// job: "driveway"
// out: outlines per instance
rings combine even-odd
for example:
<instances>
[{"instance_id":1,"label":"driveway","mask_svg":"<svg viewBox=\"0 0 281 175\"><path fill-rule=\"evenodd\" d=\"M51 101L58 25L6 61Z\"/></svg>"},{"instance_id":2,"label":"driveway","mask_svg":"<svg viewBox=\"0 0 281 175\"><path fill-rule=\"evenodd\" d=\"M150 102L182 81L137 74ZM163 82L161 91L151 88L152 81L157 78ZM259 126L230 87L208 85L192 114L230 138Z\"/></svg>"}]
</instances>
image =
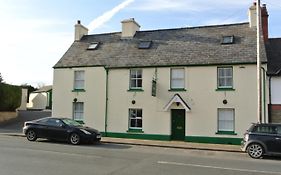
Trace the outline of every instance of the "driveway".
<instances>
[{"instance_id":1,"label":"driveway","mask_svg":"<svg viewBox=\"0 0 281 175\"><path fill-rule=\"evenodd\" d=\"M34 120L45 117L50 117L51 115L51 111L19 111L18 113L18 117L14 119L8 121L0 124L0 133L20 133L22 132L22 128L24 124L24 122L32 120Z\"/></svg>"}]
</instances>

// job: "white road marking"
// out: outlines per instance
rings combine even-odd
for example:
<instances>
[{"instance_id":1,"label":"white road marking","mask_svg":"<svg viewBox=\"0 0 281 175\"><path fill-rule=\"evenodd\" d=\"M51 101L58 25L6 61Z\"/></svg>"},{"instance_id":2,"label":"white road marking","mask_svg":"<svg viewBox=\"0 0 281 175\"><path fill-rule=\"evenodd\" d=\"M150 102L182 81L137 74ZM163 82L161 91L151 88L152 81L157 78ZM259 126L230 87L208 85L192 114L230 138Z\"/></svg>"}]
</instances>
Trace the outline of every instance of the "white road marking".
<instances>
[{"instance_id":1,"label":"white road marking","mask_svg":"<svg viewBox=\"0 0 281 175\"><path fill-rule=\"evenodd\" d=\"M212 166L196 164L190 164L174 162L160 161L156 162L159 164L162 164L174 165L181 166L187 166L196 167L207 168L218 169L227 170L243 172L259 173L272 174L276 174L281 175L281 172L266 171L262 171L247 169L230 168L222 167Z\"/></svg>"}]
</instances>

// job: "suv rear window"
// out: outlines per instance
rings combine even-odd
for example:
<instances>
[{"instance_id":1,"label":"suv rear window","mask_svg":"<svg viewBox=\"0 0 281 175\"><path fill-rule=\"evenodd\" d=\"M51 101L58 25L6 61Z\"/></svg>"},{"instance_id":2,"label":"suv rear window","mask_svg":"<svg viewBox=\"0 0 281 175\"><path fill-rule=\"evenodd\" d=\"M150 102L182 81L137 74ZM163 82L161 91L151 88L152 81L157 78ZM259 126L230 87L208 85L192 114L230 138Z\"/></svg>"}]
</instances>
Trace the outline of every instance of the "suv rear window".
<instances>
[{"instance_id":1,"label":"suv rear window","mask_svg":"<svg viewBox=\"0 0 281 175\"><path fill-rule=\"evenodd\" d=\"M264 126L260 125L262 126L256 126L253 130L253 132L260 133L274 134L278 133L276 131L276 127L274 126Z\"/></svg>"}]
</instances>

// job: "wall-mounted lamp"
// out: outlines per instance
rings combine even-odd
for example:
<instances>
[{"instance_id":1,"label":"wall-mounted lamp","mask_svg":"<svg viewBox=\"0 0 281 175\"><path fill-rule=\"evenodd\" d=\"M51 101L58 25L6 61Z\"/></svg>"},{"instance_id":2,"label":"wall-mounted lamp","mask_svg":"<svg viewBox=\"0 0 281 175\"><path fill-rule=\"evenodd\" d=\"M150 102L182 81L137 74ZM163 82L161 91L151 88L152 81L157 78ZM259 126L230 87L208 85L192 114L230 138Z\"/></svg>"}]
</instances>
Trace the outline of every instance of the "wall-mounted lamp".
<instances>
[{"instance_id":1,"label":"wall-mounted lamp","mask_svg":"<svg viewBox=\"0 0 281 175\"><path fill-rule=\"evenodd\" d=\"M74 98L73 101L75 104L77 102L77 98Z\"/></svg>"},{"instance_id":2,"label":"wall-mounted lamp","mask_svg":"<svg viewBox=\"0 0 281 175\"><path fill-rule=\"evenodd\" d=\"M180 104L180 102L176 102L176 105L179 106Z\"/></svg>"},{"instance_id":3,"label":"wall-mounted lamp","mask_svg":"<svg viewBox=\"0 0 281 175\"><path fill-rule=\"evenodd\" d=\"M137 102L134 100L132 100L132 104L135 104Z\"/></svg>"},{"instance_id":4,"label":"wall-mounted lamp","mask_svg":"<svg viewBox=\"0 0 281 175\"><path fill-rule=\"evenodd\" d=\"M223 104L227 104L228 102L225 98L223 101Z\"/></svg>"}]
</instances>

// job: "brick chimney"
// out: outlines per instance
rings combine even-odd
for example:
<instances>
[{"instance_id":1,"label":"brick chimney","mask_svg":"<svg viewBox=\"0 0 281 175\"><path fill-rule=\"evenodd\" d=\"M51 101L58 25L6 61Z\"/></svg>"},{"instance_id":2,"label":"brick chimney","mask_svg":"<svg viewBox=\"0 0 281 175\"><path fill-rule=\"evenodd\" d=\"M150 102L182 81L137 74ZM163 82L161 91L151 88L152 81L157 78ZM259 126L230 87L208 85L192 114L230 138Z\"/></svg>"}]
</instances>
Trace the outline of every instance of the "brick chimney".
<instances>
[{"instance_id":1,"label":"brick chimney","mask_svg":"<svg viewBox=\"0 0 281 175\"><path fill-rule=\"evenodd\" d=\"M79 41L83 36L88 34L88 30L85 26L81 25L80 19L79 21L78 19L77 24L75 24L75 41Z\"/></svg>"},{"instance_id":2,"label":"brick chimney","mask_svg":"<svg viewBox=\"0 0 281 175\"><path fill-rule=\"evenodd\" d=\"M126 20L121 21L122 25L122 33L121 37L124 38L133 38L136 32L139 31L140 27L140 25L133 19L135 18L131 18Z\"/></svg>"},{"instance_id":3,"label":"brick chimney","mask_svg":"<svg viewBox=\"0 0 281 175\"><path fill-rule=\"evenodd\" d=\"M262 20L261 18L262 28L264 41L267 42L268 40L268 15L269 17L268 12L266 6L266 4L263 4L261 8L261 16Z\"/></svg>"}]
</instances>

